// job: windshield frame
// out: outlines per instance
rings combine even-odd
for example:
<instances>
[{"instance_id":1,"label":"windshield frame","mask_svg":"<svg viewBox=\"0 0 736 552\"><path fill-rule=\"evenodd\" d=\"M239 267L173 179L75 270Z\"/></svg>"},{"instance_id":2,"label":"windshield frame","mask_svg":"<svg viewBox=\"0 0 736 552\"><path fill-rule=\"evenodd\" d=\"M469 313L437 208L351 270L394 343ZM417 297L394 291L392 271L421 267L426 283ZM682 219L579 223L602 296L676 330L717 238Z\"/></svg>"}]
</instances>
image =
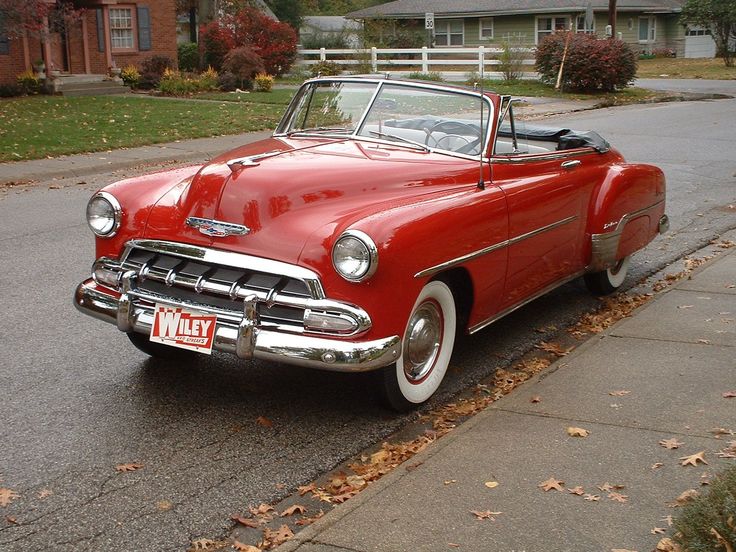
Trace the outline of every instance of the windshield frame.
<instances>
[{"instance_id":1,"label":"windshield frame","mask_svg":"<svg viewBox=\"0 0 736 552\"><path fill-rule=\"evenodd\" d=\"M384 85L392 85L425 90L435 90L439 92L446 92L480 98L488 109L483 112L483 121L486 126L484 133L484 147L480 153L475 155L470 155L440 148L427 146L427 152L443 154L466 159L489 161L488 153L494 124L494 105L489 96L473 90L465 90L451 86L444 86L440 84L381 78L347 77L320 77L305 81L294 95L273 134L273 138L286 137L314 137L357 140L389 145L409 147L415 150L417 146L385 138L365 136L360 134L366 119L372 108ZM312 132L308 129L288 131L302 95L309 92L310 86L322 83L371 83L376 86L372 96L360 118L351 132Z\"/></svg>"}]
</instances>

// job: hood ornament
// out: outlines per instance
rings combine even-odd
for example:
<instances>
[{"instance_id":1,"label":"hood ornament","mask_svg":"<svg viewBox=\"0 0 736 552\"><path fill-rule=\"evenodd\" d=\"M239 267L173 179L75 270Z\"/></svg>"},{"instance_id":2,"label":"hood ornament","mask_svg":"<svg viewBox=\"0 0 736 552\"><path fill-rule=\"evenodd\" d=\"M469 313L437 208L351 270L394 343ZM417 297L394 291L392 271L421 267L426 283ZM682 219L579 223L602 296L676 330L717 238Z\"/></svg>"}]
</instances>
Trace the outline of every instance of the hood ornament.
<instances>
[{"instance_id":1,"label":"hood ornament","mask_svg":"<svg viewBox=\"0 0 736 552\"><path fill-rule=\"evenodd\" d=\"M194 217L187 217L186 224L191 227L198 229L200 233L210 237L226 237L232 235L245 235L250 233L250 229L246 226L217 220Z\"/></svg>"}]
</instances>

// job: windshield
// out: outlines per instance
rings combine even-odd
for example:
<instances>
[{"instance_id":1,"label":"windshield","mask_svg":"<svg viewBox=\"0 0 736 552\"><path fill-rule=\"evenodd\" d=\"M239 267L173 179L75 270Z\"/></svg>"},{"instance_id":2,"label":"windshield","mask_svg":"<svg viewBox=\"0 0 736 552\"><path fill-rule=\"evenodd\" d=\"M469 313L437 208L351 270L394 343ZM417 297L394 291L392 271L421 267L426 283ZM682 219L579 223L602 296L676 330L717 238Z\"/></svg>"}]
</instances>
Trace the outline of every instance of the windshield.
<instances>
[{"instance_id":1,"label":"windshield","mask_svg":"<svg viewBox=\"0 0 736 552\"><path fill-rule=\"evenodd\" d=\"M306 84L298 92L277 132L294 136L320 134L346 135L391 141L408 147L446 151L477 157L483 149L489 123L490 103L483 105L483 125L481 125L481 97L477 94L415 85L386 82L318 81Z\"/></svg>"}]
</instances>

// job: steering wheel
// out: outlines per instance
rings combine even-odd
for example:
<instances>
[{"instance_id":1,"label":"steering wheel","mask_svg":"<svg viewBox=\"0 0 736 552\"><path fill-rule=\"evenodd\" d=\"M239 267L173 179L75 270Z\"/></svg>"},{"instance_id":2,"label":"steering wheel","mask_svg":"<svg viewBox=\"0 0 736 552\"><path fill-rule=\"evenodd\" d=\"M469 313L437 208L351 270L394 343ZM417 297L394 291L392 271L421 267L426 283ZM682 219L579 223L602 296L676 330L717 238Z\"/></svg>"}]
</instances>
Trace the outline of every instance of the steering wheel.
<instances>
[{"instance_id":1,"label":"steering wheel","mask_svg":"<svg viewBox=\"0 0 736 552\"><path fill-rule=\"evenodd\" d=\"M436 147L447 149L455 142L459 140L463 142L459 148L457 147L451 150L460 153L470 154L481 141L481 134L479 129L467 123L446 120L438 122L430 129L425 129L426 135L425 144L429 146L430 137L434 142ZM445 135L438 139L431 135L436 132L444 132ZM465 137L468 134L476 138L472 140ZM441 145L447 140L447 148Z\"/></svg>"}]
</instances>

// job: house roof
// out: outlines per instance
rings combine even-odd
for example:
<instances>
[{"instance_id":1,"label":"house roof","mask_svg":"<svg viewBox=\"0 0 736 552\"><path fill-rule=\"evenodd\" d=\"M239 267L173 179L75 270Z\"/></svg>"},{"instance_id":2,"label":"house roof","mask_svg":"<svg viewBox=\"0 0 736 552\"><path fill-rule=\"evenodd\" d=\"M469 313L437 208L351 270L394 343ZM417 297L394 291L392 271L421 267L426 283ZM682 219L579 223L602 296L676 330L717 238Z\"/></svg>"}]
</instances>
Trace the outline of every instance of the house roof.
<instances>
[{"instance_id":1,"label":"house roof","mask_svg":"<svg viewBox=\"0 0 736 552\"><path fill-rule=\"evenodd\" d=\"M395 0L395 1L348 13L346 17L355 19L372 18L423 18L425 13L433 13L437 16L460 16L505 15L580 11L584 12L589 2L594 11L608 11L608 0L409 0ZM617 0L617 11L634 11L668 13L681 12L683 0Z\"/></svg>"},{"instance_id":2,"label":"house roof","mask_svg":"<svg viewBox=\"0 0 736 552\"><path fill-rule=\"evenodd\" d=\"M340 32L344 30L355 30L360 29L360 24L353 20L347 19L341 16L304 16L302 19L302 26L309 27L324 32Z\"/></svg>"}]
</instances>

